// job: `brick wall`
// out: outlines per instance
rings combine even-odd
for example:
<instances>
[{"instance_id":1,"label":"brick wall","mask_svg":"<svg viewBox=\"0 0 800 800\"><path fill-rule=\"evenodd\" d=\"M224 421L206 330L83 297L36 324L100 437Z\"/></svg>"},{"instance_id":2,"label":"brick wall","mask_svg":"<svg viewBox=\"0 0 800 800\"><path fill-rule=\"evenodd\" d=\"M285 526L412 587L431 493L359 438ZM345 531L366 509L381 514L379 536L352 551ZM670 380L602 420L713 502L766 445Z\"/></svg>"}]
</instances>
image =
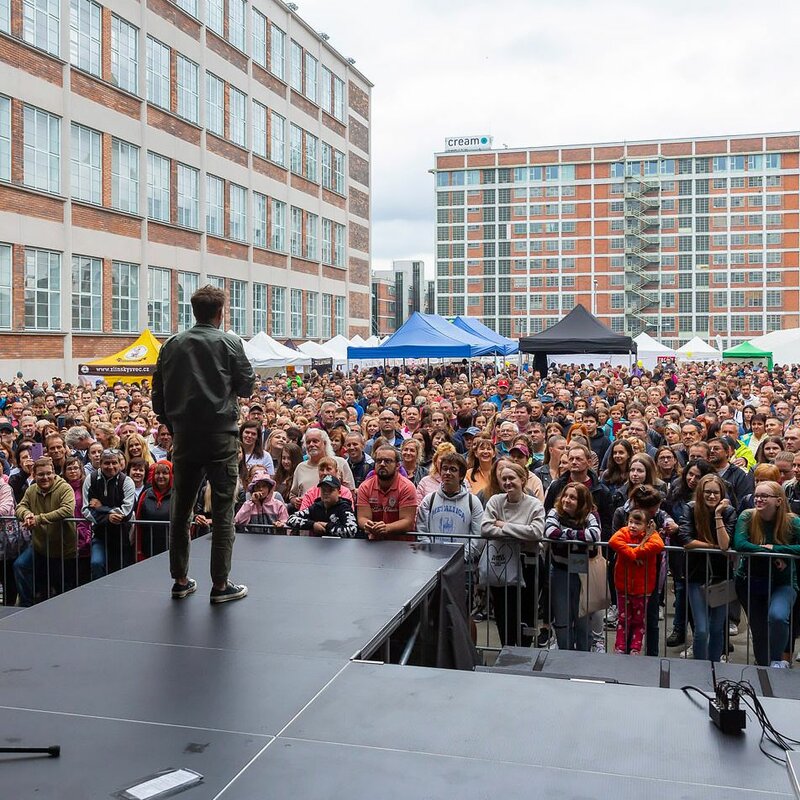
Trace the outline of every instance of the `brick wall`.
<instances>
[{"instance_id":1,"label":"brick wall","mask_svg":"<svg viewBox=\"0 0 800 800\"><path fill-rule=\"evenodd\" d=\"M252 161L252 165L254 170L272 179L281 183L287 183L289 172L272 162L257 156L253 154Z\"/></svg>"},{"instance_id":2,"label":"brick wall","mask_svg":"<svg viewBox=\"0 0 800 800\"><path fill-rule=\"evenodd\" d=\"M86 205L73 201L72 212L72 223L76 226L133 238L141 239L142 231L141 219L127 216L121 213Z\"/></svg>"},{"instance_id":3,"label":"brick wall","mask_svg":"<svg viewBox=\"0 0 800 800\"><path fill-rule=\"evenodd\" d=\"M365 253L369 252L369 228L350 221L349 226L349 246L354 249Z\"/></svg>"},{"instance_id":4,"label":"brick wall","mask_svg":"<svg viewBox=\"0 0 800 800\"><path fill-rule=\"evenodd\" d=\"M200 128L163 110L148 104L147 111L147 116L148 124L170 134L183 141L199 146L200 144L201 132Z\"/></svg>"},{"instance_id":5,"label":"brick wall","mask_svg":"<svg viewBox=\"0 0 800 800\"><path fill-rule=\"evenodd\" d=\"M331 204L343 210L345 209L347 204L345 198L324 188L322 190L322 198L324 202Z\"/></svg>"},{"instance_id":6,"label":"brick wall","mask_svg":"<svg viewBox=\"0 0 800 800\"><path fill-rule=\"evenodd\" d=\"M11 145L11 178L13 183L22 184L24 181L24 118L23 105L22 101L12 98L11 103L11 134L12 138Z\"/></svg>"},{"instance_id":7,"label":"brick wall","mask_svg":"<svg viewBox=\"0 0 800 800\"><path fill-rule=\"evenodd\" d=\"M292 187L312 196L313 197L318 198L320 194L320 186L302 177L295 174L291 174L291 185Z\"/></svg>"},{"instance_id":8,"label":"brick wall","mask_svg":"<svg viewBox=\"0 0 800 800\"><path fill-rule=\"evenodd\" d=\"M60 61L40 51L5 36L0 36L0 60L57 86L63 86L63 68ZM21 13L12 14L12 19L21 22ZM22 36L21 28L17 35ZM6 91L11 87L4 87Z\"/></svg>"},{"instance_id":9,"label":"brick wall","mask_svg":"<svg viewBox=\"0 0 800 800\"><path fill-rule=\"evenodd\" d=\"M349 97L349 106L358 113L365 119L369 120L369 115L370 111L369 104L369 95L354 83L350 80L348 89Z\"/></svg>"},{"instance_id":10,"label":"brick wall","mask_svg":"<svg viewBox=\"0 0 800 800\"><path fill-rule=\"evenodd\" d=\"M274 251L257 248L253 248L253 262L261 264L286 269L288 266L288 256Z\"/></svg>"},{"instance_id":11,"label":"brick wall","mask_svg":"<svg viewBox=\"0 0 800 800\"><path fill-rule=\"evenodd\" d=\"M299 257L293 256L290 260L290 267L292 271L315 275L319 275L319 264Z\"/></svg>"},{"instance_id":12,"label":"brick wall","mask_svg":"<svg viewBox=\"0 0 800 800\"><path fill-rule=\"evenodd\" d=\"M246 56L233 46L206 27L206 46L224 59L246 73L248 70L248 60ZM228 23L228 16L226 13L224 17L226 28Z\"/></svg>"},{"instance_id":13,"label":"brick wall","mask_svg":"<svg viewBox=\"0 0 800 800\"><path fill-rule=\"evenodd\" d=\"M349 171L349 175L352 180L356 180L363 185L368 187L370 185L369 168L369 162L351 151L348 153Z\"/></svg>"},{"instance_id":14,"label":"brick wall","mask_svg":"<svg viewBox=\"0 0 800 800\"><path fill-rule=\"evenodd\" d=\"M279 96L285 99L288 87L280 80L259 65L253 62L252 65L252 76L263 85Z\"/></svg>"},{"instance_id":15,"label":"brick wall","mask_svg":"<svg viewBox=\"0 0 800 800\"><path fill-rule=\"evenodd\" d=\"M0 209L7 213L16 213L24 215L63 223L64 217L64 201L58 198L49 197L30 191L6 185L0 185Z\"/></svg>"},{"instance_id":16,"label":"brick wall","mask_svg":"<svg viewBox=\"0 0 800 800\"><path fill-rule=\"evenodd\" d=\"M322 121L323 125L343 137L346 137L346 126L338 120L323 110L322 113Z\"/></svg>"},{"instance_id":17,"label":"brick wall","mask_svg":"<svg viewBox=\"0 0 800 800\"><path fill-rule=\"evenodd\" d=\"M147 233L149 241L153 242L182 248L195 251L199 251L201 244L202 235L198 232L185 229L180 227L168 225L152 221L148 221L147 226Z\"/></svg>"},{"instance_id":18,"label":"brick wall","mask_svg":"<svg viewBox=\"0 0 800 800\"><path fill-rule=\"evenodd\" d=\"M370 319L370 293L351 292L349 299L349 315L351 318L366 319Z\"/></svg>"},{"instance_id":19,"label":"brick wall","mask_svg":"<svg viewBox=\"0 0 800 800\"><path fill-rule=\"evenodd\" d=\"M352 186L351 185L349 193L349 206L350 212L364 219L369 219L369 195Z\"/></svg>"},{"instance_id":20,"label":"brick wall","mask_svg":"<svg viewBox=\"0 0 800 800\"><path fill-rule=\"evenodd\" d=\"M318 120L320 111L318 107L313 103L296 91L292 89L290 91L290 100L293 105L302 110L307 114L316 120Z\"/></svg>"},{"instance_id":21,"label":"brick wall","mask_svg":"<svg viewBox=\"0 0 800 800\"><path fill-rule=\"evenodd\" d=\"M207 236L207 251L213 254L235 259L242 261L247 261L248 257L248 249L247 245L242 244L225 239L221 239L213 236Z\"/></svg>"},{"instance_id":22,"label":"brick wall","mask_svg":"<svg viewBox=\"0 0 800 800\"><path fill-rule=\"evenodd\" d=\"M230 142L220 138L209 132L206 132L206 142L207 150L217 154L229 160L246 167L248 164L248 155L247 151L235 145ZM226 121L226 129L228 129L228 124ZM227 88L226 90L226 99L227 97ZM229 115L226 114L226 120ZM230 135L228 130L227 135Z\"/></svg>"},{"instance_id":23,"label":"brick wall","mask_svg":"<svg viewBox=\"0 0 800 800\"><path fill-rule=\"evenodd\" d=\"M148 0L147 7L159 16L167 20L184 32L196 39L199 39L201 28L200 23L177 6L165 0Z\"/></svg>"},{"instance_id":24,"label":"brick wall","mask_svg":"<svg viewBox=\"0 0 800 800\"><path fill-rule=\"evenodd\" d=\"M349 271L351 282L365 286L369 284L369 263L366 259L362 259L354 256L350 256L349 261Z\"/></svg>"},{"instance_id":25,"label":"brick wall","mask_svg":"<svg viewBox=\"0 0 800 800\"><path fill-rule=\"evenodd\" d=\"M367 127L358 121L350 114L349 121L349 141L358 147L363 151L369 153L369 131Z\"/></svg>"},{"instance_id":26,"label":"brick wall","mask_svg":"<svg viewBox=\"0 0 800 800\"><path fill-rule=\"evenodd\" d=\"M141 102L130 95L118 89L72 67L70 81L72 91L107 108L113 109L134 119L139 119Z\"/></svg>"},{"instance_id":27,"label":"brick wall","mask_svg":"<svg viewBox=\"0 0 800 800\"><path fill-rule=\"evenodd\" d=\"M28 333L23 337L16 334L0 333L0 351L4 359L20 358L29 359L64 358L64 336L59 334L41 335Z\"/></svg>"}]
</instances>

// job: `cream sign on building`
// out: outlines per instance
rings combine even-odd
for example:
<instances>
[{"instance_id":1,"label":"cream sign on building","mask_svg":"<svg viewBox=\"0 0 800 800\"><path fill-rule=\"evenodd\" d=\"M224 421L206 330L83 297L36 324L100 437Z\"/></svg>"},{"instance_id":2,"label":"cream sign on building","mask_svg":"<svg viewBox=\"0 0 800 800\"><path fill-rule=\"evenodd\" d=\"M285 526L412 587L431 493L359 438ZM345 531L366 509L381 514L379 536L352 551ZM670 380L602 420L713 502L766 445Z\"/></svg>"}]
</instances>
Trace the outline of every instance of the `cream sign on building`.
<instances>
[{"instance_id":1,"label":"cream sign on building","mask_svg":"<svg viewBox=\"0 0 800 800\"><path fill-rule=\"evenodd\" d=\"M450 151L479 150L490 149L492 146L492 137L487 135L476 135L474 136L459 136L447 137L445 141L445 150Z\"/></svg>"}]
</instances>

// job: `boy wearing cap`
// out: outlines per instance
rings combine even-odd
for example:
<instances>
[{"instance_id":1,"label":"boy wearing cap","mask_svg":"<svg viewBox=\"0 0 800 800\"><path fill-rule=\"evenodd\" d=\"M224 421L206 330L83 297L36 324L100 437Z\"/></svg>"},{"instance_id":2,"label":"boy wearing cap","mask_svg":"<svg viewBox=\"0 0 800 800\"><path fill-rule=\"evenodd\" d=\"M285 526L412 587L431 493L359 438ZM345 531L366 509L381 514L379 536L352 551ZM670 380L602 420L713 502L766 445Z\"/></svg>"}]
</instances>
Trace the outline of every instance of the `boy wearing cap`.
<instances>
[{"instance_id":1,"label":"boy wearing cap","mask_svg":"<svg viewBox=\"0 0 800 800\"><path fill-rule=\"evenodd\" d=\"M342 538L360 538L357 521L350 502L340 497L341 481L334 475L326 475L319 482L320 497L306 509L297 512L290 516L286 524L291 529L308 531L310 536L336 536Z\"/></svg>"},{"instance_id":2,"label":"boy wearing cap","mask_svg":"<svg viewBox=\"0 0 800 800\"><path fill-rule=\"evenodd\" d=\"M273 492L275 485L274 479L265 471L256 474L248 487L250 498L246 500L235 516L234 521L237 526L244 526L246 531L251 525L254 532L264 532L265 526L283 527L288 518L288 512L285 504L276 498Z\"/></svg>"}]
</instances>

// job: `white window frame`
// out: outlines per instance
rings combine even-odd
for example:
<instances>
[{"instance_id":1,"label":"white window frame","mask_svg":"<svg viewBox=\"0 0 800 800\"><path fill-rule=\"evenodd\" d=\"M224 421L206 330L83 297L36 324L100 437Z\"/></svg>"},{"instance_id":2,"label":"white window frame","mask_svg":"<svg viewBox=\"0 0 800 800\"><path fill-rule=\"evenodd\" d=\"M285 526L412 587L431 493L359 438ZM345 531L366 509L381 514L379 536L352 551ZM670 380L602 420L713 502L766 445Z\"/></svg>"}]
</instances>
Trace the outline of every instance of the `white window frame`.
<instances>
[{"instance_id":1,"label":"white window frame","mask_svg":"<svg viewBox=\"0 0 800 800\"><path fill-rule=\"evenodd\" d=\"M187 120L196 124L199 119L199 65L179 53L177 57L176 71L177 75L177 114Z\"/></svg>"},{"instance_id":2,"label":"white window frame","mask_svg":"<svg viewBox=\"0 0 800 800\"><path fill-rule=\"evenodd\" d=\"M24 185L55 194L60 193L60 134L61 118L30 105L24 105Z\"/></svg>"},{"instance_id":3,"label":"white window frame","mask_svg":"<svg viewBox=\"0 0 800 800\"><path fill-rule=\"evenodd\" d=\"M323 141L321 144L321 152L320 156L321 164L321 182L323 187L330 190L333 190L333 149L331 145Z\"/></svg>"},{"instance_id":4,"label":"white window frame","mask_svg":"<svg viewBox=\"0 0 800 800\"><path fill-rule=\"evenodd\" d=\"M316 338L318 334L318 304L319 294L316 292L306 292L306 336L311 339Z\"/></svg>"},{"instance_id":5,"label":"white window frame","mask_svg":"<svg viewBox=\"0 0 800 800\"><path fill-rule=\"evenodd\" d=\"M228 10L228 41L235 47L241 51L246 53L246 10L247 12L246 0L227 0Z\"/></svg>"},{"instance_id":6,"label":"white window frame","mask_svg":"<svg viewBox=\"0 0 800 800\"><path fill-rule=\"evenodd\" d=\"M139 32L137 28L119 16L112 14L111 35L111 70L112 82L121 89L137 95L138 89L138 54Z\"/></svg>"},{"instance_id":7,"label":"white window frame","mask_svg":"<svg viewBox=\"0 0 800 800\"><path fill-rule=\"evenodd\" d=\"M254 335L260 332L266 332L268 316L267 300L268 292L268 288L266 284L258 283L252 283L252 311L253 333Z\"/></svg>"},{"instance_id":8,"label":"white window frame","mask_svg":"<svg viewBox=\"0 0 800 800\"><path fill-rule=\"evenodd\" d=\"M224 0L206 0L206 8L205 23L208 28L220 36L224 35Z\"/></svg>"},{"instance_id":9,"label":"white window frame","mask_svg":"<svg viewBox=\"0 0 800 800\"><path fill-rule=\"evenodd\" d=\"M188 228L195 230L199 229L199 189L200 175L199 170L190 166L177 163L177 193L176 224Z\"/></svg>"},{"instance_id":10,"label":"white window frame","mask_svg":"<svg viewBox=\"0 0 800 800\"><path fill-rule=\"evenodd\" d=\"M7 33L10 33L11 28L10 19L10 0L0 0L0 31Z\"/></svg>"},{"instance_id":11,"label":"white window frame","mask_svg":"<svg viewBox=\"0 0 800 800\"><path fill-rule=\"evenodd\" d=\"M206 180L206 231L208 235L220 237L224 237L224 179L207 173Z\"/></svg>"},{"instance_id":12,"label":"white window frame","mask_svg":"<svg viewBox=\"0 0 800 800\"><path fill-rule=\"evenodd\" d=\"M269 159L282 166L286 166L286 119L281 115L274 111L270 111L270 144Z\"/></svg>"},{"instance_id":13,"label":"white window frame","mask_svg":"<svg viewBox=\"0 0 800 800\"><path fill-rule=\"evenodd\" d=\"M198 0L175 0L176 4L177 5L189 14L196 19L198 19Z\"/></svg>"},{"instance_id":14,"label":"white window frame","mask_svg":"<svg viewBox=\"0 0 800 800\"><path fill-rule=\"evenodd\" d=\"M235 279L229 280L230 298L230 303L229 326L236 333L241 336L247 334L247 282Z\"/></svg>"},{"instance_id":15,"label":"white window frame","mask_svg":"<svg viewBox=\"0 0 800 800\"><path fill-rule=\"evenodd\" d=\"M286 33L275 24L271 24L270 31L270 69L271 73L281 80L285 80L286 64L285 65L286 58L285 54L286 46Z\"/></svg>"},{"instance_id":16,"label":"white window frame","mask_svg":"<svg viewBox=\"0 0 800 800\"><path fill-rule=\"evenodd\" d=\"M214 134L221 137L224 136L224 89L225 85L222 79L210 72L206 72L206 114L205 127Z\"/></svg>"},{"instance_id":17,"label":"white window frame","mask_svg":"<svg viewBox=\"0 0 800 800\"><path fill-rule=\"evenodd\" d=\"M345 154L337 150L334 150L334 184L333 191L343 196L346 194L345 175L345 170L346 166L345 159Z\"/></svg>"},{"instance_id":18,"label":"white window frame","mask_svg":"<svg viewBox=\"0 0 800 800\"><path fill-rule=\"evenodd\" d=\"M334 315L335 319L335 335L345 335L346 327L346 298L343 296L336 296L334 301L335 305L335 311Z\"/></svg>"},{"instance_id":19,"label":"white window frame","mask_svg":"<svg viewBox=\"0 0 800 800\"><path fill-rule=\"evenodd\" d=\"M229 235L231 239L243 242L247 242L247 189L234 183L229 183Z\"/></svg>"},{"instance_id":20,"label":"white window frame","mask_svg":"<svg viewBox=\"0 0 800 800\"><path fill-rule=\"evenodd\" d=\"M24 326L26 330L58 331L61 327L61 253L42 249L26 248L25 252L24 273Z\"/></svg>"},{"instance_id":21,"label":"white window frame","mask_svg":"<svg viewBox=\"0 0 800 800\"><path fill-rule=\"evenodd\" d=\"M252 104L252 147L253 153L263 158L267 158L268 152L268 143L267 139L268 131L267 127L268 109L264 105L253 99Z\"/></svg>"},{"instance_id":22,"label":"white window frame","mask_svg":"<svg viewBox=\"0 0 800 800\"><path fill-rule=\"evenodd\" d=\"M270 245L271 249L281 252L286 252L286 203L275 199L271 197L270 232Z\"/></svg>"},{"instance_id":23,"label":"white window frame","mask_svg":"<svg viewBox=\"0 0 800 800\"><path fill-rule=\"evenodd\" d=\"M102 260L98 258L79 255L72 255L72 330L87 332L102 332Z\"/></svg>"},{"instance_id":24,"label":"white window frame","mask_svg":"<svg viewBox=\"0 0 800 800\"><path fill-rule=\"evenodd\" d=\"M305 151L304 176L307 180L318 183L318 155L319 139L306 131L305 136Z\"/></svg>"},{"instance_id":25,"label":"white window frame","mask_svg":"<svg viewBox=\"0 0 800 800\"><path fill-rule=\"evenodd\" d=\"M10 181L11 177L11 99L0 95L0 181Z\"/></svg>"},{"instance_id":26,"label":"white window frame","mask_svg":"<svg viewBox=\"0 0 800 800\"><path fill-rule=\"evenodd\" d=\"M251 17L252 33L251 37L252 41L252 60L264 68L267 68L267 18L260 12L253 7Z\"/></svg>"},{"instance_id":27,"label":"white window frame","mask_svg":"<svg viewBox=\"0 0 800 800\"><path fill-rule=\"evenodd\" d=\"M147 101L163 109L170 110L170 47L149 35L147 41L147 93L146 97Z\"/></svg>"},{"instance_id":28,"label":"white window frame","mask_svg":"<svg viewBox=\"0 0 800 800\"><path fill-rule=\"evenodd\" d=\"M77 200L98 205L102 204L102 136L99 132L73 122L71 126L71 197Z\"/></svg>"},{"instance_id":29,"label":"white window frame","mask_svg":"<svg viewBox=\"0 0 800 800\"><path fill-rule=\"evenodd\" d=\"M139 147L119 139L112 137L112 207L133 214L138 214L139 186Z\"/></svg>"},{"instance_id":30,"label":"white window frame","mask_svg":"<svg viewBox=\"0 0 800 800\"><path fill-rule=\"evenodd\" d=\"M254 247L265 248L269 247L268 228L268 206L269 198L264 194L254 191L253 194L253 209L252 213L253 223L253 243Z\"/></svg>"},{"instance_id":31,"label":"white window frame","mask_svg":"<svg viewBox=\"0 0 800 800\"><path fill-rule=\"evenodd\" d=\"M171 185L171 163L169 159L148 150L147 157L148 176L147 180L148 190L148 204L147 213L149 219L170 223Z\"/></svg>"},{"instance_id":32,"label":"white window frame","mask_svg":"<svg viewBox=\"0 0 800 800\"><path fill-rule=\"evenodd\" d=\"M270 294L271 307L271 311L270 315L271 319L271 335L274 337L284 337L286 334L286 287L272 286Z\"/></svg>"},{"instance_id":33,"label":"white window frame","mask_svg":"<svg viewBox=\"0 0 800 800\"><path fill-rule=\"evenodd\" d=\"M181 332L193 327L194 321L190 299L193 293L199 289L200 274L196 273L179 271L177 277L177 290L178 294L177 303L177 331Z\"/></svg>"},{"instance_id":34,"label":"white window frame","mask_svg":"<svg viewBox=\"0 0 800 800\"><path fill-rule=\"evenodd\" d=\"M102 45L101 24L102 9L100 5L90 0L70 0L70 63L77 68L100 77L102 67L101 56Z\"/></svg>"},{"instance_id":35,"label":"white window frame","mask_svg":"<svg viewBox=\"0 0 800 800\"><path fill-rule=\"evenodd\" d=\"M303 90L303 48L296 41L290 40L290 77L289 81L291 88L301 93Z\"/></svg>"},{"instance_id":36,"label":"white window frame","mask_svg":"<svg viewBox=\"0 0 800 800\"><path fill-rule=\"evenodd\" d=\"M12 248L10 244L0 244L0 329L5 330L10 330L12 326Z\"/></svg>"},{"instance_id":37,"label":"white window frame","mask_svg":"<svg viewBox=\"0 0 800 800\"><path fill-rule=\"evenodd\" d=\"M247 148L247 95L231 86L229 90L230 116L230 140L235 144L244 148Z\"/></svg>"},{"instance_id":38,"label":"white window frame","mask_svg":"<svg viewBox=\"0 0 800 800\"><path fill-rule=\"evenodd\" d=\"M332 220L326 218L322 218L321 233L321 260L323 264L331 264L333 261L333 224Z\"/></svg>"},{"instance_id":39,"label":"white window frame","mask_svg":"<svg viewBox=\"0 0 800 800\"><path fill-rule=\"evenodd\" d=\"M346 226L338 223L334 223L334 250L333 265L339 267L346 268Z\"/></svg>"},{"instance_id":40,"label":"white window frame","mask_svg":"<svg viewBox=\"0 0 800 800\"><path fill-rule=\"evenodd\" d=\"M320 65L320 107L329 114L333 115L333 103L332 80L333 76L331 71L325 65Z\"/></svg>"},{"instance_id":41,"label":"white window frame","mask_svg":"<svg viewBox=\"0 0 800 800\"><path fill-rule=\"evenodd\" d=\"M155 267L150 266L148 270L148 325L153 333L167 334L172 332L171 313L171 269Z\"/></svg>"},{"instance_id":42,"label":"white window frame","mask_svg":"<svg viewBox=\"0 0 800 800\"><path fill-rule=\"evenodd\" d=\"M334 75L334 93L333 116L341 122L345 122L345 84L343 80L337 76Z\"/></svg>"},{"instance_id":43,"label":"white window frame","mask_svg":"<svg viewBox=\"0 0 800 800\"><path fill-rule=\"evenodd\" d=\"M303 132L302 128L290 122L290 170L295 174L303 176L303 152L302 148Z\"/></svg>"},{"instance_id":44,"label":"white window frame","mask_svg":"<svg viewBox=\"0 0 800 800\"><path fill-rule=\"evenodd\" d=\"M130 332L139 330L139 265L127 262L112 261L112 328L114 332Z\"/></svg>"},{"instance_id":45,"label":"white window frame","mask_svg":"<svg viewBox=\"0 0 800 800\"><path fill-rule=\"evenodd\" d=\"M322 293L321 318L321 338L328 341L332 336L332 294Z\"/></svg>"},{"instance_id":46,"label":"white window frame","mask_svg":"<svg viewBox=\"0 0 800 800\"><path fill-rule=\"evenodd\" d=\"M295 338L302 337L303 331L302 319L303 297L303 292L299 289L292 288L290 291L290 315L289 336Z\"/></svg>"},{"instance_id":47,"label":"white window frame","mask_svg":"<svg viewBox=\"0 0 800 800\"><path fill-rule=\"evenodd\" d=\"M318 235L319 219L318 215L307 212L305 214L305 242L304 257L309 260L316 261L319 259L318 246Z\"/></svg>"},{"instance_id":48,"label":"white window frame","mask_svg":"<svg viewBox=\"0 0 800 800\"><path fill-rule=\"evenodd\" d=\"M302 209L292 206L290 210L290 255L297 257L302 257L303 212Z\"/></svg>"},{"instance_id":49,"label":"white window frame","mask_svg":"<svg viewBox=\"0 0 800 800\"><path fill-rule=\"evenodd\" d=\"M60 56L60 0L22 0L23 16L23 40L28 43L55 56Z\"/></svg>"},{"instance_id":50,"label":"white window frame","mask_svg":"<svg viewBox=\"0 0 800 800\"><path fill-rule=\"evenodd\" d=\"M305 96L311 101L316 104L318 95L318 77L317 73L318 65L318 60L312 55L307 50L304 54L305 58L304 62L305 76Z\"/></svg>"}]
</instances>

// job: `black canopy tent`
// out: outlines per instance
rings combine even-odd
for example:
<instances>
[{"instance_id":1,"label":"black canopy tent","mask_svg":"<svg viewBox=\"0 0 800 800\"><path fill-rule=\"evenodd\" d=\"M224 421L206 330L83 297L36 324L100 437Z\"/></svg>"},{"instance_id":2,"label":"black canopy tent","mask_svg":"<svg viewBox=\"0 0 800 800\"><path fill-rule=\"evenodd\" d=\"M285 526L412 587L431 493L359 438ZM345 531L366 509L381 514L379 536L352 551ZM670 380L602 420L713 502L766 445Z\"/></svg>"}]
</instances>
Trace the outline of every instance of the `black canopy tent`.
<instances>
[{"instance_id":1,"label":"black canopy tent","mask_svg":"<svg viewBox=\"0 0 800 800\"><path fill-rule=\"evenodd\" d=\"M547 370L547 355L553 355L591 353L614 354L636 354L637 350L636 344L630 336L614 332L602 323L583 306L578 303L566 316L553 326L533 336L521 338L519 342L520 352L534 354L534 367L544 375Z\"/></svg>"}]
</instances>

